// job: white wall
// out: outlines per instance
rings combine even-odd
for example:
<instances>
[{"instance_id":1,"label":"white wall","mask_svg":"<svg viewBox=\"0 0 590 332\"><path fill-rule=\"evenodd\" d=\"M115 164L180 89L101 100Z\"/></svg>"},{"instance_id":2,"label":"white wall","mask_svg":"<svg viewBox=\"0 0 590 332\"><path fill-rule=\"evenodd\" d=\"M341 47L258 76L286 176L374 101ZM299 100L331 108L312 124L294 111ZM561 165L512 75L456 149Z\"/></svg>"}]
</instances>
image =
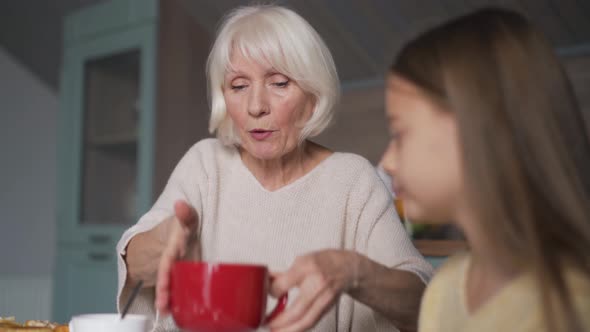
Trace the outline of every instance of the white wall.
<instances>
[{"instance_id":1,"label":"white wall","mask_svg":"<svg viewBox=\"0 0 590 332\"><path fill-rule=\"evenodd\" d=\"M59 97L0 47L0 299L0 316L16 315L18 319L40 319L46 317L34 317L39 310L49 312L50 294L51 274L53 269L55 248L56 158L56 127ZM31 299L34 303L28 304L27 293L33 293ZM22 298L16 299L14 294L22 294ZM21 283L12 283L18 279L23 279ZM39 294L45 294L42 299Z\"/></svg>"}]
</instances>

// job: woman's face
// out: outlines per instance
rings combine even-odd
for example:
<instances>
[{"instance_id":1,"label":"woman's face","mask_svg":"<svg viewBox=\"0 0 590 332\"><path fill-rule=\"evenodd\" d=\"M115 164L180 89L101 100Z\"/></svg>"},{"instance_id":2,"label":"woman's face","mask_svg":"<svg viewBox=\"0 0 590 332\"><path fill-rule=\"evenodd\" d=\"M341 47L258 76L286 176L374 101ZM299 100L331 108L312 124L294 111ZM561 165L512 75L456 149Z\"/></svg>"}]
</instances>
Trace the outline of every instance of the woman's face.
<instances>
[{"instance_id":1,"label":"woman's face","mask_svg":"<svg viewBox=\"0 0 590 332\"><path fill-rule=\"evenodd\" d=\"M241 147L254 158L265 160L278 159L293 151L297 147L301 130L312 115L315 104L313 96L303 91L296 82L265 63L259 63L248 59L238 52L233 52L231 70L226 73L223 86L223 92L228 114L234 123L234 127L240 139Z\"/></svg>"},{"instance_id":2,"label":"woman's face","mask_svg":"<svg viewBox=\"0 0 590 332\"><path fill-rule=\"evenodd\" d=\"M393 188L397 196L403 200L405 213L411 219L430 222L447 222L453 217L462 188L461 163L456 124L453 114L443 110L429 99L412 83L396 75L390 75L387 82L386 93L386 112L391 138L388 148L384 154L381 163L383 167L393 178Z\"/></svg>"}]
</instances>

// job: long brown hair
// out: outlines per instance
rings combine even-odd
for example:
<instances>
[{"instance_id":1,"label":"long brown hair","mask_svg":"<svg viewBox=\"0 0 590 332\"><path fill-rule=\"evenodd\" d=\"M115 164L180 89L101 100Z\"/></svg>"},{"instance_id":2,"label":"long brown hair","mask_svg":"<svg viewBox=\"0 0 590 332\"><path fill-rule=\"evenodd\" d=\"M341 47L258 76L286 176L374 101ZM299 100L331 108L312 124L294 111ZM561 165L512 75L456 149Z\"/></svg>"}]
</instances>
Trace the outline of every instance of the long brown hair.
<instances>
[{"instance_id":1,"label":"long brown hair","mask_svg":"<svg viewBox=\"0 0 590 332\"><path fill-rule=\"evenodd\" d=\"M391 72L411 81L457 117L467 189L481 228L502 255L497 262L514 266L524 264L531 268L538 283L548 326L553 331L583 330L573 307L571 292L565 279L565 263L590 277L590 142L571 86L549 42L522 15L507 10L488 8L461 17L426 32L406 45L391 66Z\"/></svg>"}]
</instances>

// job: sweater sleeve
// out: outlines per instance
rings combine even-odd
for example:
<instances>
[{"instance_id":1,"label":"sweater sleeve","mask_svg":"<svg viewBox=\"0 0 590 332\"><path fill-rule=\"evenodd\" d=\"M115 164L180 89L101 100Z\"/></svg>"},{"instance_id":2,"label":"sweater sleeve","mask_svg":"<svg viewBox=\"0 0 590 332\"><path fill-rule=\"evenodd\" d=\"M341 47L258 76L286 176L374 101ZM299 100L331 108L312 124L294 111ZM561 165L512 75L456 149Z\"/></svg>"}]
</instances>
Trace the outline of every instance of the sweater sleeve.
<instances>
[{"instance_id":1,"label":"sweater sleeve","mask_svg":"<svg viewBox=\"0 0 590 332\"><path fill-rule=\"evenodd\" d=\"M173 171L163 191L151 209L140 218L138 222L127 230L122 236L117 245L118 261L118 282L117 307L120 312L130 292L131 285L126 285L127 273L127 267L124 259L128 243L137 234L151 230L165 219L173 214L173 207L176 200L184 200L195 208L200 221L203 214L202 194L207 185L207 174L202 162L203 158L202 143L197 143L184 155ZM152 287L142 291L134 302L131 312L146 314L153 319L156 314L153 307L154 299L154 292Z\"/></svg>"},{"instance_id":2,"label":"sweater sleeve","mask_svg":"<svg viewBox=\"0 0 590 332\"><path fill-rule=\"evenodd\" d=\"M354 189L357 202L356 207L358 222L357 242L356 246L370 258L381 264L389 267L408 271L417 275L424 283L428 282L433 273L433 268L424 258L413 245L402 224L393 204L391 195L372 167L364 167L359 175L358 181Z\"/></svg>"}]
</instances>

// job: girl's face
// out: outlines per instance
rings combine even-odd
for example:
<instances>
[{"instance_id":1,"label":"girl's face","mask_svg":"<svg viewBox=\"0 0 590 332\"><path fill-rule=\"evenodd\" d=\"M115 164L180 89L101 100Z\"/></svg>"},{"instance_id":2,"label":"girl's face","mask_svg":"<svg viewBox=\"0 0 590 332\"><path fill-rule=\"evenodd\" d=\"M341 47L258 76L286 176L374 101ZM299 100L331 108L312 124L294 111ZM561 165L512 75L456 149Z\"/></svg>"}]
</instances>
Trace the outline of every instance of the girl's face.
<instances>
[{"instance_id":1,"label":"girl's face","mask_svg":"<svg viewBox=\"0 0 590 332\"><path fill-rule=\"evenodd\" d=\"M452 221L460 204L464 190L457 127L454 115L450 112L444 110L424 94L416 85L397 75L390 75L387 82L386 93L386 113L391 138L390 143L382 158L381 165L393 177L392 186L397 196L404 201L404 212L410 219L436 223Z\"/></svg>"}]
</instances>

